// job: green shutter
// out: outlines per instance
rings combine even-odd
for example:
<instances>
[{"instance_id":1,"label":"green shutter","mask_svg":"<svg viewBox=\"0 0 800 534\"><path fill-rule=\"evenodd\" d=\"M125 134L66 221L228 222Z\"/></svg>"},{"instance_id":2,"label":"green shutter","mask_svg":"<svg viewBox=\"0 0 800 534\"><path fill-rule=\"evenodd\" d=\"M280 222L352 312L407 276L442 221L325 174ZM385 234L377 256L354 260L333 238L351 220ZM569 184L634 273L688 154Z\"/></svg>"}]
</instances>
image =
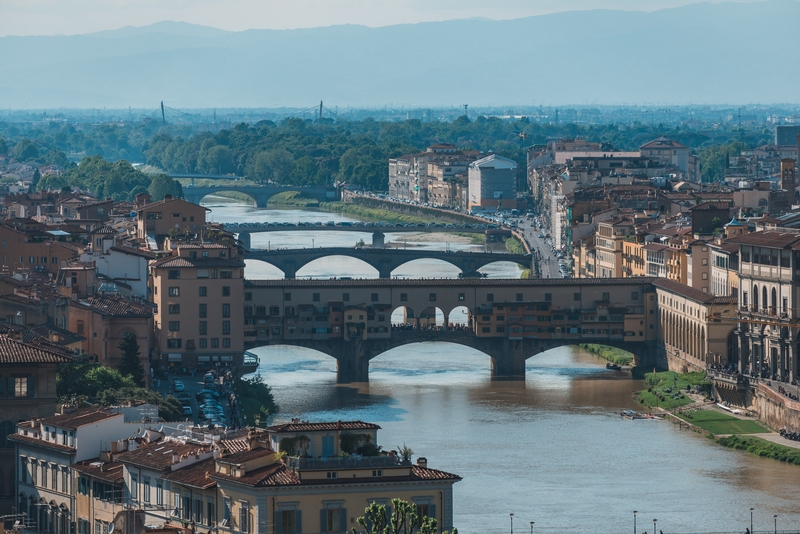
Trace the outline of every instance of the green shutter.
<instances>
[{"instance_id":1,"label":"green shutter","mask_svg":"<svg viewBox=\"0 0 800 534\"><path fill-rule=\"evenodd\" d=\"M7 397L6 392L6 378L4 377L0 377L0 398L5 398Z\"/></svg>"},{"instance_id":2,"label":"green shutter","mask_svg":"<svg viewBox=\"0 0 800 534\"><path fill-rule=\"evenodd\" d=\"M293 534L302 534L302 515L301 510L296 510L295 513L295 533Z\"/></svg>"},{"instance_id":3,"label":"green shutter","mask_svg":"<svg viewBox=\"0 0 800 534\"><path fill-rule=\"evenodd\" d=\"M347 529L348 520L347 509L341 508L340 511L340 527L339 531L344 533Z\"/></svg>"},{"instance_id":4,"label":"green shutter","mask_svg":"<svg viewBox=\"0 0 800 534\"><path fill-rule=\"evenodd\" d=\"M428 508L429 517L439 520L436 514L436 505L430 504L429 503Z\"/></svg>"},{"instance_id":5,"label":"green shutter","mask_svg":"<svg viewBox=\"0 0 800 534\"><path fill-rule=\"evenodd\" d=\"M35 396L34 387L35 381L34 377L28 377L27 382L28 382L27 395L27 396L31 398Z\"/></svg>"},{"instance_id":6,"label":"green shutter","mask_svg":"<svg viewBox=\"0 0 800 534\"><path fill-rule=\"evenodd\" d=\"M282 512L283 511L279 510L275 512L274 523L275 521L275 533L277 534L281 534L283 530L282 527Z\"/></svg>"},{"instance_id":7,"label":"green shutter","mask_svg":"<svg viewBox=\"0 0 800 534\"><path fill-rule=\"evenodd\" d=\"M328 531L327 524L327 520L326 509L322 509L320 512L320 532L324 533Z\"/></svg>"}]
</instances>

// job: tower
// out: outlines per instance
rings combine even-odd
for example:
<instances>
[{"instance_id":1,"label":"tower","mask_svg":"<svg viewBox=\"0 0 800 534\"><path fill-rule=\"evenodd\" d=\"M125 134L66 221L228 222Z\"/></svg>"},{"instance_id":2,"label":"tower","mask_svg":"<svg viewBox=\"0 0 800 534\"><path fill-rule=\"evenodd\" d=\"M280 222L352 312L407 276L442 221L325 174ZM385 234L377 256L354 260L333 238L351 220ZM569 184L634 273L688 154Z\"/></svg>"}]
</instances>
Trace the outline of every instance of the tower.
<instances>
[{"instance_id":1,"label":"tower","mask_svg":"<svg viewBox=\"0 0 800 534\"><path fill-rule=\"evenodd\" d=\"M780 165L781 173L781 188L790 192L790 198L793 198L796 185L795 176L796 161L792 158L788 158L784 159L781 159Z\"/></svg>"}]
</instances>

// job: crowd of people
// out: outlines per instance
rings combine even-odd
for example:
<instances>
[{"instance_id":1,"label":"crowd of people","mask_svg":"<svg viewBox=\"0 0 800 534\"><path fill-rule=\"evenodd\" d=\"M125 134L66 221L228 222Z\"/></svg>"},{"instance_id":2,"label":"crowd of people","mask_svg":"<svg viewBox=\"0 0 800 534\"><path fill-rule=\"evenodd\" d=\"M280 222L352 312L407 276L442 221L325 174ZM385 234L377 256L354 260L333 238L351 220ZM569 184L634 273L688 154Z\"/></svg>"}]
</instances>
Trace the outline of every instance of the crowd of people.
<instances>
[{"instance_id":1,"label":"crowd of people","mask_svg":"<svg viewBox=\"0 0 800 534\"><path fill-rule=\"evenodd\" d=\"M392 331L472 331L472 328L467 325L458 323L449 323L446 329L444 325L437 325L434 323L425 323L418 325L414 323L396 323L392 325Z\"/></svg>"}]
</instances>

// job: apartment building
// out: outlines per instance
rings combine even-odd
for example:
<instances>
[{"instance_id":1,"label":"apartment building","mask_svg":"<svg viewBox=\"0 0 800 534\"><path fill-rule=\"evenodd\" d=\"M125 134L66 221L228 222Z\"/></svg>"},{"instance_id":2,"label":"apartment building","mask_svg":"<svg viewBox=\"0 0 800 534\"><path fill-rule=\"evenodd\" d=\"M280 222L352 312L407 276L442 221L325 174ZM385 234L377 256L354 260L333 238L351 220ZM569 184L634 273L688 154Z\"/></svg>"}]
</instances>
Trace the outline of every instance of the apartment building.
<instances>
[{"instance_id":1,"label":"apartment building","mask_svg":"<svg viewBox=\"0 0 800 534\"><path fill-rule=\"evenodd\" d=\"M244 348L242 327L244 323L244 262L240 259L238 246L231 243L177 244L172 256L151 262L150 269L153 302L157 305L154 321L156 336L154 347L163 365L178 367L197 367L221 362L240 363Z\"/></svg>"},{"instance_id":2,"label":"apartment building","mask_svg":"<svg viewBox=\"0 0 800 534\"><path fill-rule=\"evenodd\" d=\"M635 234L635 227L632 220L625 218L616 218L598 223L595 238L596 264L596 276L602 278L623 278L623 254L625 241Z\"/></svg>"},{"instance_id":3,"label":"apartment building","mask_svg":"<svg viewBox=\"0 0 800 534\"><path fill-rule=\"evenodd\" d=\"M493 154L470 164L468 169L469 191L468 209L472 210L517 209L516 195L517 191L517 164L513 160Z\"/></svg>"},{"instance_id":4,"label":"apartment building","mask_svg":"<svg viewBox=\"0 0 800 534\"><path fill-rule=\"evenodd\" d=\"M134 211L137 215L137 238L144 243L148 238L158 243L171 234L184 235L188 233L192 235L198 233L204 228L206 220L206 213L209 209L166 194L162 201L150 202L149 195L137 195L137 206Z\"/></svg>"}]
</instances>

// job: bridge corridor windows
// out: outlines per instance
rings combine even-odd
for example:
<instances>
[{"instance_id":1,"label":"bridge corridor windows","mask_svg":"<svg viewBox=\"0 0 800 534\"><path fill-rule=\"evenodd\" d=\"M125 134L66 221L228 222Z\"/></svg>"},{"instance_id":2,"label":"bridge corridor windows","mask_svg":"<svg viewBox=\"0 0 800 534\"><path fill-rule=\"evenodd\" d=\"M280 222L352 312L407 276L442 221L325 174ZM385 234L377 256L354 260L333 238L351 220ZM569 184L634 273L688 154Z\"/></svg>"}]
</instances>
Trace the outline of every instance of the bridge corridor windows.
<instances>
[{"instance_id":1,"label":"bridge corridor windows","mask_svg":"<svg viewBox=\"0 0 800 534\"><path fill-rule=\"evenodd\" d=\"M471 311L465 306L457 306L450 311L448 315L448 328L456 330L463 330L467 329L471 330L473 327L473 319Z\"/></svg>"},{"instance_id":2,"label":"bridge corridor windows","mask_svg":"<svg viewBox=\"0 0 800 534\"><path fill-rule=\"evenodd\" d=\"M407 306L401 306L394 309L390 316L391 325L393 330L412 330L418 328L418 319L413 309Z\"/></svg>"}]
</instances>

